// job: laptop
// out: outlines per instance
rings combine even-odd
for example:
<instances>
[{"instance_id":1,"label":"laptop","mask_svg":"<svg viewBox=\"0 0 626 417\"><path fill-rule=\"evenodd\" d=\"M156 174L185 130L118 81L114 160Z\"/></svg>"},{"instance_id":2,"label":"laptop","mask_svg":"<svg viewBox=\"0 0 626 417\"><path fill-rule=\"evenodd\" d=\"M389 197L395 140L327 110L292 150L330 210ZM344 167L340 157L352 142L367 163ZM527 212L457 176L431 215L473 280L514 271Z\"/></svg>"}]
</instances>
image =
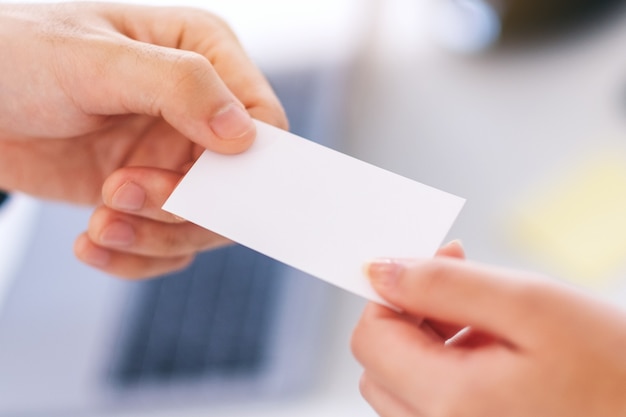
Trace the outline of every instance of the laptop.
<instances>
[{"instance_id":1,"label":"laptop","mask_svg":"<svg viewBox=\"0 0 626 417\"><path fill-rule=\"evenodd\" d=\"M86 228L91 209L37 200L20 194L2 195L0 205L0 416L82 416L117 412L167 410L297 397L311 387L318 375L320 345L326 328L336 288L242 246L235 245L200 254L192 265L185 270L144 281L127 281L109 276L76 261L71 250L75 237ZM338 147L343 81L338 70L310 69L269 77L285 107L293 132L331 147Z\"/></svg>"}]
</instances>

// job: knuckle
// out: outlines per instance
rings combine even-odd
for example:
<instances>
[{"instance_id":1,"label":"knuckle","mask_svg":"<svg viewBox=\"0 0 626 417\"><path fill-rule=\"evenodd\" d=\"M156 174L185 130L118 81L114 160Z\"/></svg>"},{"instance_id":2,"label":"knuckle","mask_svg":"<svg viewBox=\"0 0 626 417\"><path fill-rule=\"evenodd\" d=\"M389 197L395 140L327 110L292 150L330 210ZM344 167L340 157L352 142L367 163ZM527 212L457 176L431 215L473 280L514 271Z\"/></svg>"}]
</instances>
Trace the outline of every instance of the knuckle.
<instances>
[{"instance_id":1,"label":"knuckle","mask_svg":"<svg viewBox=\"0 0 626 417\"><path fill-rule=\"evenodd\" d=\"M164 252L166 254L178 254L184 251L188 245L181 239L180 234L175 231L169 231L169 230L163 234L161 238Z\"/></svg>"},{"instance_id":2,"label":"knuckle","mask_svg":"<svg viewBox=\"0 0 626 417\"><path fill-rule=\"evenodd\" d=\"M171 80L175 87L182 87L189 84L192 87L196 87L198 83L205 80L210 70L211 65L207 59L198 53L189 51L177 51L172 63L171 76Z\"/></svg>"},{"instance_id":3,"label":"knuckle","mask_svg":"<svg viewBox=\"0 0 626 417\"><path fill-rule=\"evenodd\" d=\"M220 242L213 237L212 233L202 229L198 229L194 224L188 223L180 224L166 225L165 229L160 238L161 253L165 256L170 256L183 257L192 256L201 251L220 246Z\"/></svg>"}]
</instances>

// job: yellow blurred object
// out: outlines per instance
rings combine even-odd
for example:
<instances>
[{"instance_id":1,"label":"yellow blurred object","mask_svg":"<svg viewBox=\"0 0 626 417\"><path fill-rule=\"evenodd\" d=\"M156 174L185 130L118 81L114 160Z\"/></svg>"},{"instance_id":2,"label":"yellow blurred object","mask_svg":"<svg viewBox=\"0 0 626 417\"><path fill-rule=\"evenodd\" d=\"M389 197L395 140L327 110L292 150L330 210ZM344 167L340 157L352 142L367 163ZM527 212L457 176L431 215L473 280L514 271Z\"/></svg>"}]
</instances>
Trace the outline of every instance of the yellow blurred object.
<instances>
[{"instance_id":1,"label":"yellow blurred object","mask_svg":"<svg viewBox=\"0 0 626 417\"><path fill-rule=\"evenodd\" d=\"M514 220L513 224L515 237L545 264L555 272L584 285L596 287L603 287L610 283L617 273L626 266L626 154L620 150L597 155L577 169L546 187L541 187L519 207L519 214Z\"/></svg>"}]
</instances>

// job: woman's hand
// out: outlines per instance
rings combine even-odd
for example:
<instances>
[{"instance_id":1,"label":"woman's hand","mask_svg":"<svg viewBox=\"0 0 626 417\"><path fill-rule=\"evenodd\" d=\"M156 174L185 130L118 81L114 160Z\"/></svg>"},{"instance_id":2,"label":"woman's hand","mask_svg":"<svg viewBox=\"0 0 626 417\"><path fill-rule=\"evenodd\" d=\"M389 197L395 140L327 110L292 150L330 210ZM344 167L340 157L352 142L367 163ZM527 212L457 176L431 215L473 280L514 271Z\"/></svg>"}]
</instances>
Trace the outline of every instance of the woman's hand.
<instances>
[{"instance_id":1,"label":"woman's hand","mask_svg":"<svg viewBox=\"0 0 626 417\"><path fill-rule=\"evenodd\" d=\"M501 269L462 260L462 250L458 246L444 249L443 255L431 260L391 260L371 263L368 269L372 284L384 298L404 311L400 314L375 304L369 304L354 333L352 343L353 352L365 369L361 382L361 393L381 416L460 417L541 417L603 417L626 416L626 313L567 286L527 273Z\"/></svg>"},{"instance_id":2,"label":"woman's hand","mask_svg":"<svg viewBox=\"0 0 626 417\"><path fill-rule=\"evenodd\" d=\"M160 204L204 148L227 154L245 151L254 140L255 131L251 116L286 129L287 123L284 112L267 81L250 61L228 26L217 17L204 11L184 8L163 8L101 3L70 3L51 5L0 5L0 45L4 58L0 63L0 189L25 192L39 197L100 206L96 211L87 234L79 238L75 248L78 257L110 273L132 277L153 275L185 266L197 251L222 243L226 240L160 211Z\"/></svg>"}]
</instances>

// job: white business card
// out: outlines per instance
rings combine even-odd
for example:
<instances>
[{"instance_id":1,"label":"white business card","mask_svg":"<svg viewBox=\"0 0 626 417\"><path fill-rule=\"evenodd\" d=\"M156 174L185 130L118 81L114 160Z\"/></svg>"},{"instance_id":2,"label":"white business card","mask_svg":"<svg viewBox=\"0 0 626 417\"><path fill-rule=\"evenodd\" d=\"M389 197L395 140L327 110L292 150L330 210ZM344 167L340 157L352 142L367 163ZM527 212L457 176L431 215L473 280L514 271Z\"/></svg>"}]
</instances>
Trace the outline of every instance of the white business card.
<instances>
[{"instance_id":1,"label":"white business card","mask_svg":"<svg viewBox=\"0 0 626 417\"><path fill-rule=\"evenodd\" d=\"M379 257L414 258L432 257L438 249L464 204L464 199L390 172L261 122L257 122L257 137L251 148L242 154L226 155L205 151L179 184L164 205L163 209L250 248L344 289L376 302L387 304L376 294L363 274L363 267L366 262Z\"/></svg>"}]
</instances>

